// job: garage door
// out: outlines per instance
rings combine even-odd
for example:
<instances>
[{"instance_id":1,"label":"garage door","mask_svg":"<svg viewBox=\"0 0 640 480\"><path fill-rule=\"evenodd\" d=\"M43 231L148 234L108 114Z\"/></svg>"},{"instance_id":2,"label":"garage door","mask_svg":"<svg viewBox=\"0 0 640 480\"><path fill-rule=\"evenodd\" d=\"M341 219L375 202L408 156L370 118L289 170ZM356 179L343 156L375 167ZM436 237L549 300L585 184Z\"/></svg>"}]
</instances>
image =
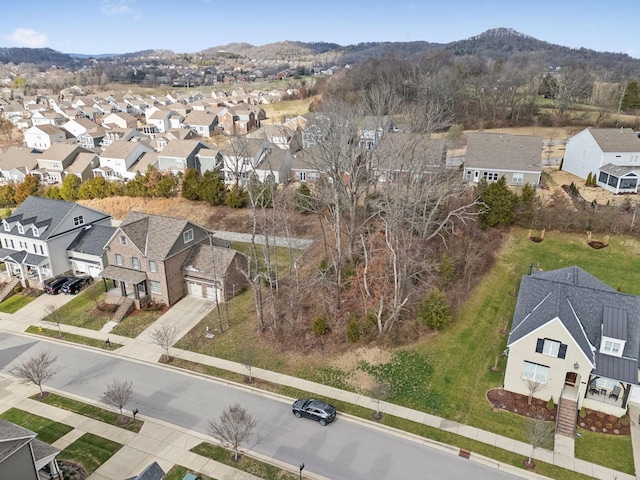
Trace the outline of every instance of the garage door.
<instances>
[{"instance_id":1,"label":"garage door","mask_svg":"<svg viewBox=\"0 0 640 480\"><path fill-rule=\"evenodd\" d=\"M203 292L202 285L199 284L194 282L188 282L187 287L188 285L188 294L201 297L203 296Z\"/></svg>"},{"instance_id":2,"label":"garage door","mask_svg":"<svg viewBox=\"0 0 640 480\"><path fill-rule=\"evenodd\" d=\"M220 296L219 292L217 288L213 286L206 286L206 296L207 298L213 300L211 301L216 301L216 297L217 297L217 301L220 302Z\"/></svg>"}]
</instances>

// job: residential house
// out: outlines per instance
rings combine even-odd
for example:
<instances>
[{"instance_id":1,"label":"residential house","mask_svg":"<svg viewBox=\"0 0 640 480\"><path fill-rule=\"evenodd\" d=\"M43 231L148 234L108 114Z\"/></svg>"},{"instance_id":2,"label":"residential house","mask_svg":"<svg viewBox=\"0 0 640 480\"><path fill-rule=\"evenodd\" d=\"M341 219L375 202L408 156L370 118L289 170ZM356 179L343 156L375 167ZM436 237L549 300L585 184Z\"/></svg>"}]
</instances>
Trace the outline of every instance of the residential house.
<instances>
[{"instance_id":1,"label":"residential house","mask_svg":"<svg viewBox=\"0 0 640 480\"><path fill-rule=\"evenodd\" d=\"M89 225L83 229L69 245L66 250L68 261L71 266L72 273L75 275L89 275L94 278L98 278L100 274L108 265L107 256L107 252L104 248L115 232L115 227L104 225Z\"/></svg>"},{"instance_id":2,"label":"residential house","mask_svg":"<svg viewBox=\"0 0 640 480\"><path fill-rule=\"evenodd\" d=\"M163 133L172 128L179 128L185 117L173 111L169 108L161 106L154 106L149 108L145 112L145 119L148 126L155 127L156 132Z\"/></svg>"},{"instance_id":3,"label":"residential house","mask_svg":"<svg viewBox=\"0 0 640 480\"><path fill-rule=\"evenodd\" d=\"M233 117L234 115L235 135L244 135L257 128L257 122L255 114L251 109L237 107L232 109Z\"/></svg>"},{"instance_id":4,"label":"residential house","mask_svg":"<svg viewBox=\"0 0 640 480\"><path fill-rule=\"evenodd\" d=\"M233 114L225 107L211 108L210 110L216 117L216 130L226 135L233 135L235 131Z\"/></svg>"},{"instance_id":5,"label":"residential house","mask_svg":"<svg viewBox=\"0 0 640 480\"><path fill-rule=\"evenodd\" d=\"M27 175L29 175L38 165L38 157L41 153L40 151L24 147L11 146L0 155L0 182L4 183L9 182L21 183Z\"/></svg>"},{"instance_id":6,"label":"residential house","mask_svg":"<svg viewBox=\"0 0 640 480\"><path fill-rule=\"evenodd\" d=\"M66 122L62 127L62 128L70 133L76 138L85 133L89 131L95 131L99 126L98 124L90 120L83 117L79 117L77 118L73 118Z\"/></svg>"},{"instance_id":7,"label":"residential house","mask_svg":"<svg viewBox=\"0 0 640 480\"><path fill-rule=\"evenodd\" d=\"M303 183L311 182L315 182L319 180L322 173L318 166L319 164L315 158L322 158L318 145L312 145L296 153L291 166L291 172L292 180Z\"/></svg>"},{"instance_id":8,"label":"residential house","mask_svg":"<svg viewBox=\"0 0 640 480\"><path fill-rule=\"evenodd\" d=\"M365 116L359 128L359 142L360 148L367 150L373 150L377 147L384 135L386 133L391 131L393 127L393 119L389 116Z\"/></svg>"},{"instance_id":9,"label":"residential house","mask_svg":"<svg viewBox=\"0 0 640 480\"><path fill-rule=\"evenodd\" d=\"M107 133L107 131L104 127L96 125L96 128L87 131L78 135L77 140L78 144L88 149L94 150L100 147Z\"/></svg>"},{"instance_id":10,"label":"residential house","mask_svg":"<svg viewBox=\"0 0 640 480\"><path fill-rule=\"evenodd\" d=\"M6 266L5 276L19 278L24 286L41 287L46 279L69 272L71 268L68 259L66 249L87 226L104 225L111 226L111 216L75 203L29 196L10 216L2 220L0 231L0 260L4 261Z\"/></svg>"},{"instance_id":11,"label":"residential house","mask_svg":"<svg viewBox=\"0 0 640 480\"><path fill-rule=\"evenodd\" d=\"M114 129L121 129L126 130L133 129L137 128L138 123L136 118L130 114L125 112L117 112L106 114L102 119L102 125Z\"/></svg>"},{"instance_id":12,"label":"residential house","mask_svg":"<svg viewBox=\"0 0 640 480\"><path fill-rule=\"evenodd\" d=\"M183 172L188 168L194 169L198 167L196 159L197 154L202 150L210 149L209 145L197 140L171 140L157 155L157 168L161 171L170 171L173 173Z\"/></svg>"},{"instance_id":13,"label":"residential house","mask_svg":"<svg viewBox=\"0 0 640 480\"><path fill-rule=\"evenodd\" d=\"M265 139L275 146L288 149L295 133L292 129L284 125L267 124L247 134L247 138L261 139Z\"/></svg>"},{"instance_id":14,"label":"residential house","mask_svg":"<svg viewBox=\"0 0 640 480\"><path fill-rule=\"evenodd\" d=\"M219 150L209 146L209 148L204 148L199 150L195 157L195 168L202 174L209 170L213 170L221 167L222 163L222 155Z\"/></svg>"},{"instance_id":15,"label":"residential house","mask_svg":"<svg viewBox=\"0 0 640 480\"><path fill-rule=\"evenodd\" d=\"M37 126L33 126L24 132L24 142L27 147L32 148L36 148L41 150L45 150L55 143L66 142L66 134L62 129L54 125L46 124Z\"/></svg>"},{"instance_id":16,"label":"residential house","mask_svg":"<svg viewBox=\"0 0 640 480\"><path fill-rule=\"evenodd\" d=\"M507 343L508 357L504 380L505 390L545 400L552 398L562 408L570 408L572 418L576 418L578 409L583 407L619 417L625 414L630 399L638 400L638 361L640 342L640 297L620 292L576 266L550 271L533 271L521 279L515 311Z\"/></svg>"},{"instance_id":17,"label":"residential house","mask_svg":"<svg viewBox=\"0 0 640 480\"><path fill-rule=\"evenodd\" d=\"M60 127L67 122L67 118L62 115L58 112L50 110L37 110L32 113L31 118L32 125L36 126L48 124L49 125L54 125Z\"/></svg>"},{"instance_id":18,"label":"residential house","mask_svg":"<svg viewBox=\"0 0 640 480\"><path fill-rule=\"evenodd\" d=\"M292 167L294 158L290 150L279 148L271 143L265 149L265 154L262 160L254 168L254 172L260 181L264 182L270 175L276 184L286 183L292 180Z\"/></svg>"},{"instance_id":19,"label":"residential house","mask_svg":"<svg viewBox=\"0 0 640 480\"><path fill-rule=\"evenodd\" d=\"M76 159L80 153L94 154L93 152L77 145L59 144L54 145L38 156L38 168L30 173L39 177L41 182L50 184L57 183L61 183L63 179L63 173Z\"/></svg>"},{"instance_id":20,"label":"residential house","mask_svg":"<svg viewBox=\"0 0 640 480\"><path fill-rule=\"evenodd\" d=\"M82 181L90 179L94 177L93 170L99 166L100 162L99 156L95 153L91 152L80 152L72 163L64 170L64 176L69 175L75 175Z\"/></svg>"},{"instance_id":21,"label":"residential house","mask_svg":"<svg viewBox=\"0 0 640 480\"><path fill-rule=\"evenodd\" d=\"M152 148L138 137L133 137L131 141L117 140L110 144L100 155L100 166L94 169L94 175L100 175L109 180L125 180L133 178L136 174L132 174L129 170L145 153L153 152Z\"/></svg>"},{"instance_id":22,"label":"residential house","mask_svg":"<svg viewBox=\"0 0 640 480\"><path fill-rule=\"evenodd\" d=\"M137 138L141 140L147 137L141 132L135 129L115 129L113 130L106 130L105 135L100 144L101 149L105 149L109 146L115 141L119 140L128 142L135 138Z\"/></svg>"},{"instance_id":23,"label":"residential house","mask_svg":"<svg viewBox=\"0 0 640 480\"><path fill-rule=\"evenodd\" d=\"M62 478L62 474L57 462L56 458L60 450L37 439L38 434L0 418L0 479L34 480Z\"/></svg>"},{"instance_id":24,"label":"residential house","mask_svg":"<svg viewBox=\"0 0 640 480\"><path fill-rule=\"evenodd\" d=\"M570 138L567 143L561 169L585 180L590 174L596 176L598 185L614 193L637 193L640 174L640 139L632 129L626 128L587 128Z\"/></svg>"},{"instance_id":25,"label":"residential house","mask_svg":"<svg viewBox=\"0 0 640 480\"><path fill-rule=\"evenodd\" d=\"M185 117L183 124L199 135L205 138L209 138L213 132L216 126L217 118L215 114L205 111L198 111L194 110Z\"/></svg>"},{"instance_id":26,"label":"residential house","mask_svg":"<svg viewBox=\"0 0 640 480\"><path fill-rule=\"evenodd\" d=\"M507 184L511 186L523 186L527 184L535 186L540 184L542 170L541 166L542 154L542 139L536 136L515 135L491 133L481 133L473 132L468 135L463 177L468 182L478 183L482 179L488 182L496 181L501 177L505 177Z\"/></svg>"},{"instance_id":27,"label":"residential house","mask_svg":"<svg viewBox=\"0 0 640 480\"><path fill-rule=\"evenodd\" d=\"M245 256L231 249L220 247L210 231L188 220L135 212L129 212L106 245L109 265L101 274L104 280L112 279L117 287L107 293L107 301L117 303L124 297L132 298L137 305L154 302L171 306L187 294L225 301L238 291L246 282L245 276L247 261Z\"/></svg>"},{"instance_id":28,"label":"residential house","mask_svg":"<svg viewBox=\"0 0 640 480\"><path fill-rule=\"evenodd\" d=\"M435 138L425 135L406 133L391 133L382 137L374 154L370 156L370 171L381 182L415 181L426 175L442 172L446 165L447 148L445 140L441 138Z\"/></svg>"},{"instance_id":29,"label":"residential house","mask_svg":"<svg viewBox=\"0 0 640 480\"><path fill-rule=\"evenodd\" d=\"M247 139L243 137L234 137L230 144L220 150L222 157L222 169L225 179L225 183L230 184L238 183L244 184L266 156L269 144L263 140L255 139Z\"/></svg>"}]
</instances>

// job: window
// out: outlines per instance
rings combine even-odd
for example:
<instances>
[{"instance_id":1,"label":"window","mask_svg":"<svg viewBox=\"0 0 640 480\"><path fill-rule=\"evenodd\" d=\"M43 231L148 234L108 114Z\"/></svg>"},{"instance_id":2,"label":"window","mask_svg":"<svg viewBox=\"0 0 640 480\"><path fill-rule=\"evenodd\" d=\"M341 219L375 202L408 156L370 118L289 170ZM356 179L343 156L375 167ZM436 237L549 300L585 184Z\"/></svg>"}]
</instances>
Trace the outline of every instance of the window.
<instances>
[{"instance_id":1,"label":"window","mask_svg":"<svg viewBox=\"0 0 640 480\"><path fill-rule=\"evenodd\" d=\"M158 269L156 261L150 260L148 262L148 271L151 272L158 272Z\"/></svg>"},{"instance_id":2,"label":"window","mask_svg":"<svg viewBox=\"0 0 640 480\"><path fill-rule=\"evenodd\" d=\"M120 236L120 244L126 246L128 244L127 237L123 235L124 236Z\"/></svg>"},{"instance_id":3,"label":"window","mask_svg":"<svg viewBox=\"0 0 640 480\"><path fill-rule=\"evenodd\" d=\"M32 233L34 237L39 237L39 231L37 227L33 226L32 229Z\"/></svg>"},{"instance_id":4,"label":"window","mask_svg":"<svg viewBox=\"0 0 640 480\"><path fill-rule=\"evenodd\" d=\"M17 227L18 231L20 234L24 234L24 227L19 223L18 222Z\"/></svg>"},{"instance_id":5,"label":"window","mask_svg":"<svg viewBox=\"0 0 640 480\"><path fill-rule=\"evenodd\" d=\"M84 224L84 219L83 215L79 215L75 217L74 216L73 222L74 220L74 225L77 226Z\"/></svg>"},{"instance_id":6,"label":"window","mask_svg":"<svg viewBox=\"0 0 640 480\"><path fill-rule=\"evenodd\" d=\"M131 264L132 268L140 270L140 260L136 257L132 257L131 260Z\"/></svg>"},{"instance_id":7,"label":"window","mask_svg":"<svg viewBox=\"0 0 640 480\"><path fill-rule=\"evenodd\" d=\"M547 381L549 367L525 361L524 364L523 374L522 375L525 380L531 380L538 383L545 384Z\"/></svg>"},{"instance_id":8,"label":"window","mask_svg":"<svg viewBox=\"0 0 640 480\"><path fill-rule=\"evenodd\" d=\"M123 266L124 264L123 258L122 255L118 254L115 254L115 264L119 266Z\"/></svg>"},{"instance_id":9,"label":"window","mask_svg":"<svg viewBox=\"0 0 640 480\"><path fill-rule=\"evenodd\" d=\"M471 181L472 179L472 171L470 170L466 170L465 174L466 180Z\"/></svg>"},{"instance_id":10,"label":"window","mask_svg":"<svg viewBox=\"0 0 640 480\"><path fill-rule=\"evenodd\" d=\"M484 177L486 181L497 181L499 178L499 176L497 172L486 172L486 170L483 174Z\"/></svg>"},{"instance_id":11,"label":"window","mask_svg":"<svg viewBox=\"0 0 640 480\"><path fill-rule=\"evenodd\" d=\"M602 352L607 354L616 356L620 356L621 350L621 342L617 342L613 340L604 340L604 344L602 350Z\"/></svg>"},{"instance_id":12,"label":"window","mask_svg":"<svg viewBox=\"0 0 640 480\"><path fill-rule=\"evenodd\" d=\"M8 232L9 230L10 232L10 228L9 223L3 220L3 224L4 230Z\"/></svg>"},{"instance_id":13,"label":"window","mask_svg":"<svg viewBox=\"0 0 640 480\"><path fill-rule=\"evenodd\" d=\"M161 294L161 287L160 282L156 281L150 281L150 289L151 293L156 294Z\"/></svg>"},{"instance_id":14,"label":"window","mask_svg":"<svg viewBox=\"0 0 640 480\"><path fill-rule=\"evenodd\" d=\"M183 240L185 244L191 242L193 239L194 238L193 229L186 230L188 231L183 232Z\"/></svg>"},{"instance_id":15,"label":"window","mask_svg":"<svg viewBox=\"0 0 640 480\"><path fill-rule=\"evenodd\" d=\"M555 340L539 338L537 341L536 352L555 357L564 359L566 356L567 345L561 343Z\"/></svg>"},{"instance_id":16,"label":"window","mask_svg":"<svg viewBox=\"0 0 640 480\"><path fill-rule=\"evenodd\" d=\"M522 173L514 173L512 179L512 183L517 184L522 184L524 179L524 174Z\"/></svg>"}]
</instances>

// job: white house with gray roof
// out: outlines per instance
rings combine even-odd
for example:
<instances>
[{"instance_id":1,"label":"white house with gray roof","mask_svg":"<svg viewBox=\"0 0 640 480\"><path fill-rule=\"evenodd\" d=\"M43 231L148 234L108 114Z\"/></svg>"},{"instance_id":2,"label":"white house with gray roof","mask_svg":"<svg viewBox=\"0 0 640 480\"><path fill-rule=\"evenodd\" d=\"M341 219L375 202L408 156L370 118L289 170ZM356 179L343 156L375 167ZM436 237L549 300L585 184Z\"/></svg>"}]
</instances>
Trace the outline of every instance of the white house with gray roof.
<instances>
[{"instance_id":1,"label":"white house with gray roof","mask_svg":"<svg viewBox=\"0 0 640 480\"><path fill-rule=\"evenodd\" d=\"M583 407L620 417L624 414L630 401L638 401L638 363L640 344L640 297L619 292L576 266L550 271L535 271L522 278L513 320L507 343L508 357L504 381L505 390L545 400L552 398L562 408L572 408L574 420L578 409Z\"/></svg>"},{"instance_id":2,"label":"white house with gray roof","mask_svg":"<svg viewBox=\"0 0 640 480\"><path fill-rule=\"evenodd\" d=\"M585 180L590 174L596 176L598 185L614 193L638 193L640 173L640 139L632 129L626 128L587 128L570 138L567 142L566 149L561 169Z\"/></svg>"},{"instance_id":3,"label":"white house with gray roof","mask_svg":"<svg viewBox=\"0 0 640 480\"><path fill-rule=\"evenodd\" d=\"M468 134L463 177L467 182L477 183L483 179L488 182L494 182L505 176L507 184L511 186L523 186L527 183L534 186L539 185L541 177L542 139L536 136L532 136L474 132Z\"/></svg>"},{"instance_id":4,"label":"white house with gray roof","mask_svg":"<svg viewBox=\"0 0 640 480\"><path fill-rule=\"evenodd\" d=\"M111 217L106 214L75 203L30 196L15 210L11 216L3 219L0 229L0 260L6 264L6 275L19 278L23 286L42 287L43 282L52 277L73 271L67 253L67 248L74 243L80 234L86 234L85 229L97 226L111 227Z\"/></svg>"}]
</instances>

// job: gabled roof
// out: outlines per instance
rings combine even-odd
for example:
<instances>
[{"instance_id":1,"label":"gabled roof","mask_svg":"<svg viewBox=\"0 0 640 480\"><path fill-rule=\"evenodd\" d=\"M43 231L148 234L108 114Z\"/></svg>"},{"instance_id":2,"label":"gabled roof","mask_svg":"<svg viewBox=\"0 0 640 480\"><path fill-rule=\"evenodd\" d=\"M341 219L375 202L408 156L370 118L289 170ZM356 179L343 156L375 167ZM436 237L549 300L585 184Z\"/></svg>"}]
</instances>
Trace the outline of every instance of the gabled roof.
<instances>
[{"instance_id":1,"label":"gabled roof","mask_svg":"<svg viewBox=\"0 0 640 480\"><path fill-rule=\"evenodd\" d=\"M377 150L372 168L381 171L416 172L425 172L445 165L446 143L444 139L438 138L430 138L429 136L410 133L390 133L383 136Z\"/></svg>"},{"instance_id":2,"label":"gabled roof","mask_svg":"<svg viewBox=\"0 0 640 480\"><path fill-rule=\"evenodd\" d=\"M33 170L37 165L37 159L41 152L29 148L23 147L12 146L5 151L4 153L0 154L0 170L7 171L17 168L25 167L29 171Z\"/></svg>"},{"instance_id":3,"label":"gabled roof","mask_svg":"<svg viewBox=\"0 0 640 480\"><path fill-rule=\"evenodd\" d=\"M154 461L153 463L146 467L144 471L139 475L126 480L161 480L165 477L165 473L162 469L157 462Z\"/></svg>"},{"instance_id":4,"label":"gabled roof","mask_svg":"<svg viewBox=\"0 0 640 480\"><path fill-rule=\"evenodd\" d=\"M539 173L541 169L542 139L536 136L514 135L504 134L471 132L468 136L465 163L465 167L491 168L512 171L530 171Z\"/></svg>"},{"instance_id":5,"label":"gabled roof","mask_svg":"<svg viewBox=\"0 0 640 480\"><path fill-rule=\"evenodd\" d=\"M242 254L232 249L202 243L197 245L192 249L187 258L183 263L182 268L186 271L193 271L216 276L220 278L224 277L237 256L242 256Z\"/></svg>"},{"instance_id":6,"label":"gabled roof","mask_svg":"<svg viewBox=\"0 0 640 480\"><path fill-rule=\"evenodd\" d=\"M207 149L210 147L203 142L196 140L172 140L158 153L158 157L188 158L194 151L198 151L202 149Z\"/></svg>"},{"instance_id":7,"label":"gabled roof","mask_svg":"<svg viewBox=\"0 0 640 480\"><path fill-rule=\"evenodd\" d=\"M37 130L41 131L44 134L49 136L56 135L65 134L64 130L54 125L48 124L41 124L43 125L32 126L26 133L33 133Z\"/></svg>"},{"instance_id":8,"label":"gabled roof","mask_svg":"<svg viewBox=\"0 0 640 480\"><path fill-rule=\"evenodd\" d=\"M635 380L631 383L637 383L638 361L640 345L640 297L621 293L576 266L545 272L535 272L522 278L512 326L507 345L511 346L515 343L551 321L558 319L573 338L586 357L596 366L596 374L605 368L613 371L608 377L621 379L625 376L626 362L635 363ZM627 318L626 342L622 359L607 355L597 363L600 356L597 352L600 346L605 319L613 323L607 327L610 331L620 328L625 310Z\"/></svg>"},{"instance_id":9,"label":"gabled roof","mask_svg":"<svg viewBox=\"0 0 640 480\"><path fill-rule=\"evenodd\" d=\"M114 140L100 155L101 157L106 158L115 158L122 159L128 157L133 151L137 149L138 145L142 145L146 151L152 151L152 148L144 142L140 141L136 142L120 140Z\"/></svg>"},{"instance_id":10,"label":"gabled roof","mask_svg":"<svg viewBox=\"0 0 640 480\"><path fill-rule=\"evenodd\" d=\"M640 139L631 128L587 128L588 131L603 152L640 152Z\"/></svg>"},{"instance_id":11,"label":"gabled roof","mask_svg":"<svg viewBox=\"0 0 640 480\"><path fill-rule=\"evenodd\" d=\"M81 153L94 153L89 150L76 144L54 143L53 145L42 153L38 155L38 159L50 161L58 161L62 162Z\"/></svg>"},{"instance_id":12,"label":"gabled roof","mask_svg":"<svg viewBox=\"0 0 640 480\"><path fill-rule=\"evenodd\" d=\"M202 125L209 126L214 124L216 119L216 115L212 113L206 111L202 111L194 110L185 117L183 123L187 125Z\"/></svg>"},{"instance_id":13,"label":"gabled roof","mask_svg":"<svg viewBox=\"0 0 640 480\"><path fill-rule=\"evenodd\" d=\"M72 211L77 209L79 214L83 211L92 210L87 207L82 206L75 203L32 196L28 196L14 212L12 215L4 220L10 223L16 222L20 222L24 225L31 224L39 228L46 227L37 238L41 240L46 240L58 233L56 230L59 225ZM20 235L29 238L35 238L31 229L24 229L25 233ZM10 232L17 235L15 225ZM107 214L103 214L102 220L110 217Z\"/></svg>"},{"instance_id":14,"label":"gabled roof","mask_svg":"<svg viewBox=\"0 0 640 480\"><path fill-rule=\"evenodd\" d=\"M183 231L189 227L194 229L194 240L188 246L192 246L207 235L207 230L185 219L154 215L132 211L127 214L120 224L119 231L126 235L141 253L148 258L162 261L181 249L174 249Z\"/></svg>"}]
</instances>

